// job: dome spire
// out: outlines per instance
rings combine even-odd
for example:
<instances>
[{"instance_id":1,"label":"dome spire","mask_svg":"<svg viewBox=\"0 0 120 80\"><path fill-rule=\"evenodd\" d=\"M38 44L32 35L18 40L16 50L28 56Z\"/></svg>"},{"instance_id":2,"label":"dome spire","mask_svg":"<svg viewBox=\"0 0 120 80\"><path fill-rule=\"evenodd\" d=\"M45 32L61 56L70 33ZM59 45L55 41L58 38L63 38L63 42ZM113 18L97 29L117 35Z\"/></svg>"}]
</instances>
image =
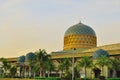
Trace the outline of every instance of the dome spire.
<instances>
[{"instance_id":1,"label":"dome spire","mask_svg":"<svg viewBox=\"0 0 120 80\"><path fill-rule=\"evenodd\" d=\"M79 19L79 24L81 24L81 19Z\"/></svg>"}]
</instances>

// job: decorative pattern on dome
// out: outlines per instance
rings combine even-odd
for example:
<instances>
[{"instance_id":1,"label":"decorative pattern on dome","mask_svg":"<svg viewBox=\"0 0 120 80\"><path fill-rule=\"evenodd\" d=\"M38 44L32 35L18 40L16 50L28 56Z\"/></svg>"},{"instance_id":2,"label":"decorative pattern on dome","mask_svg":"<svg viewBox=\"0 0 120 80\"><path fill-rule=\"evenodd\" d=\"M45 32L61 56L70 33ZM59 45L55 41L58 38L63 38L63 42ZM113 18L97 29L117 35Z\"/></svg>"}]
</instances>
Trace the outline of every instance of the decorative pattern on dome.
<instances>
[{"instance_id":1,"label":"decorative pattern on dome","mask_svg":"<svg viewBox=\"0 0 120 80\"><path fill-rule=\"evenodd\" d=\"M96 51L93 53L93 58L101 58L103 56L109 57L109 53L106 51L102 49L100 49Z\"/></svg>"},{"instance_id":2,"label":"decorative pattern on dome","mask_svg":"<svg viewBox=\"0 0 120 80\"><path fill-rule=\"evenodd\" d=\"M31 52L27 54L25 58L26 60L30 60L34 59L35 55L35 54Z\"/></svg>"},{"instance_id":3,"label":"decorative pattern on dome","mask_svg":"<svg viewBox=\"0 0 120 80\"><path fill-rule=\"evenodd\" d=\"M21 56L18 58L18 62L25 62L25 56Z\"/></svg>"},{"instance_id":4,"label":"decorative pattern on dome","mask_svg":"<svg viewBox=\"0 0 120 80\"><path fill-rule=\"evenodd\" d=\"M96 36L96 35L93 29L90 27L81 23L80 23L78 24L77 24L69 28L68 29L65 33L65 36L72 34L86 34Z\"/></svg>"},{"instance_id":5,"label":"decorative pattern on dome","mask_svg":"<svg viewBox=\"0 0 120 80\"><path fill-rule=\"evenodd\" d=\"M93 29L88 26L81 23L77 24L69 28L68 29L65 33L64 40L64 48L63 46L64 50L69 50L74 48L79 49L89 49L97 46L97 38L95 33Z\"/></svg>"}]
</instances>

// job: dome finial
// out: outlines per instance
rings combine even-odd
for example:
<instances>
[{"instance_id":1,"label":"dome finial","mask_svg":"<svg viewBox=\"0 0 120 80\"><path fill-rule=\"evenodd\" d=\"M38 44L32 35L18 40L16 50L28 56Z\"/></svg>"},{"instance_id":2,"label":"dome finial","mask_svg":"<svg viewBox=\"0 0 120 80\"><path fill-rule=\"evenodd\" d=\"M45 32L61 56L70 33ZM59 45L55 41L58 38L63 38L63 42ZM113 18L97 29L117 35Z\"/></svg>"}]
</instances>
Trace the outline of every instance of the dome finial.
<instances>
[{"instance_id":1,"label":"dome finial","mask_svg":"<svg viewBox=\"0 0 120 80\"><path fill-rule=\"evenodd\" d=\"M81 19L79 17L79 24L81 24Z\"/></svg>"}]
</instances>

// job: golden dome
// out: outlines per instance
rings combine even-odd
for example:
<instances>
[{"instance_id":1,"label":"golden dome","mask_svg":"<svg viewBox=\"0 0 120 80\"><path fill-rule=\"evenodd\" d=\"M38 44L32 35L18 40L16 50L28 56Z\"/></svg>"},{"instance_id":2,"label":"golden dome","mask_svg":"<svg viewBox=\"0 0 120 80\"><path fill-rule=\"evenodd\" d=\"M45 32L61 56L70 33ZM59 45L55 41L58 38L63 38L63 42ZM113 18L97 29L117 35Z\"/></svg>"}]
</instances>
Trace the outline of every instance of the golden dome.
<instances>
[{"instance_id":1,"label":"golden dome","mask_svg":"<svg viewBox=\"0 0 120 80\"><path fill-rule=\"evenodd\" d=\"M80 49L86 49L96 47L97 43L95 31L90 27L81 23L77 24L72 26L73 27L67 28L69 29L65 32L64 39L64 50L75 49L73 48Z\"/></svg>"}]
</instances>

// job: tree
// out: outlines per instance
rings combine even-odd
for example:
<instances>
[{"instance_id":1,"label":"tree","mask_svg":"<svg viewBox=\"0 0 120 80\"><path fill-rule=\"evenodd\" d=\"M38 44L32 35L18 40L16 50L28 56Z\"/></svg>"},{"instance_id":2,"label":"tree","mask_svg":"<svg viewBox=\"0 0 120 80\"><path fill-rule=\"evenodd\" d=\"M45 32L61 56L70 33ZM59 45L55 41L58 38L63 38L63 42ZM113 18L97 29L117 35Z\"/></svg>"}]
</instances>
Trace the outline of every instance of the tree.
<instances>
[{"instance_id":1,"label":"tree","mask_svg":"<svg viewBox=\"0 0 120 80\"><path fill-rule=\"evenodd\" d=\"M110 67L113 71L112 77L116 77L117 74L116 73L117 70L120 70L120 60L116 58L112 59L110 59L111 63L111 66Z\"/></svg>"},{"instance_id":2,"label":"tree","mask_svg":"<svg viewBox=\"0 0 120 80\"><path fill-rule=\"evenodd\" d=\"M3 68L1 62L0 65L0 77L3 77L3 72L4 74Z\"/></svg>"},{"instance_id":3,"label":"tree","mask_svg":"<svg viewBox=\"0 0 120 80\"><path fill-rule=\"evenodd\" d=\"M63 60L61 60L58 66L58 70L62 72L60 72L60 77L62 77L64 69L64 65L62 61Z\"/></svg>"},{"instance_id":4,"label":"tree","mask_svg":"<svg viewBox=\"0 0 120 80\"><path fill-rule=\"evenodd\" d=\"M102 75L105 76L103 75L104 69L103 71L104 66L108 66L109 67L111 63L111 62L108 57L104 56L103 55L100 59L99 57L96 63L96 65L100 66L102 68L101 72L102 70Z\"/></svg>"},{"instance_id":5,"label":"tree","mask_svg":"<svg viewBox=\"0 0 120 80\"><path fill-rule=\"evenodd\" d=\"M33 74L32 71L32 67L33 69L34 63L36 61L34 61L36 57L35 53L31 52L29 52L26 56L27 66L28 64L28 69L29 77L31 78Z\"/></svg>"},{"instance_id":6,"label":"tree","mask_svg":"<svg viewBox=\"0 0 120 80\"><path fill-rule=\"evenodd\" d=\"M31 72L32 72L34 77L35 77L37 72L39 72L39 66L36 61L35 63L34 61L32 68Z\"/></svg>"},{"instance_id":7,"label":"tree","mask_svg":"<svg viewBox=\"0 0 120 80\"><path fill-rule=\"evenodd\" d=\"M63 63L65 72L68 72L71 65L70 60L69 58L64 58Z\"/></svg>"},{"instance_id":8,"label":"tree","mask_svg":"<svg viewBox=\"0 0 120 80\"><path fill-rule=\"evenodd\" d=\"M34 59L30 59L32 60L29 60L28 64L29 70L29 77L32 77L33 73L32 69L34 65Z\"/></svg>"},{"instance_id":9,"label":"tree","mask_svg":"<svg viewBox=\"0 0 120 80\"><path fill-rule=\"evenodd\" d=\"M49 60L50 56L50 54L49 56L43 48L43 50L39 49L39 51L35 52L36 56L35 61L36 61L36 65L39 67L37 67L39 71L40 75L40 77L45 75L42 74L45 74L45 68L44 70L45 64L45 62Z\"/></svg>"},{"instance_id":10,"label":"tree","mask_svg":"<svg viewBox=\"0 0 120 80\"><path fill-rule=\"evenodd\" d=\"M23 55L24 56L20 56L17 61L18 65L20 68L20 77L25 77L25 72L26 74L25 69L25 56Z\"/></svg>"},{"instance_id":11,"label":"tree","mask_svg":"<svg viewBox=\"0 0 120 80\"><path fill-rule=\"evenodd\" d=\"M85 56L83 57L82 57L81 61L78 62L78 66L83 67L84 67L85 75L85 79L86 77L86 72L87 68L92 67L92 63L93 64L91 59L89 58L91 57Z\"/></svg>"},{"instance_id":12,"label":"tree","mask_svg":"<svg viewBox=\"0 0 120 80\"><path fill-rule=\"evenodd\" d=\"M78 65L74 67L74 77L76 78L80 78L80 70L81 70Z\"/></svg>"},{"instance_id":13,"label":"tree","mask_svg":"<svg viewBox=\"0 0 120 80\"><path fill-rule=\"evenodd\" d=\"M14 66L10 68L10 75L12 78L15 77L16 71L17 73L17 68Z\"/></svg>"},{"instance_id":14,"label":"tree","mask_svg":"<svg viewBox=\"0 0 120 80\"><path fill-rule=\"evenodd\" d=\"M63 72L65 72L65 76L64 77L70 76L69 75L69 69L71 65L70 60L69 58L65 58L61 59L61 61L58 67L58 68L62 73L61 74L62 76L60 77L63 77Z\"/></svg>"},{"instance_id":15,"label":"tree","mask_svg":"<svg viewBox=\"0 0 120 80\"><path fill-rule=\"evenodd\" d=\"M43 57L41 57L41 58L43 58L43 60L38 59L38 54L35 51L36 57L30 62L31 63L31 66L32 68L31 69L32 69L32 72L34 73L34 76L35 76L35 73L39 71L39 73L41 73L40 76L43 76L43 72L45 77L45 72L48 71L48 77L50 75L52 70L54 70L55 65L54 64L50 58L50 56L47 54L46 55L43 55ZM40 70L43 70L40 72ZM40 57L39 57L40 58Z\"/></svg>"},{"instance_id":16,"label":"tree","mask_svg":"<svg viewBox=\"0 0 120 80\"><path fill-rule=\"evenodd\" d=\"M53 61L49 59L49 60L45 62L45 67L48 73L48 78L50 75L52 70L53 71L55 67L55 66L53 62L51 62Z\"/></svg>"},{"instance_id":17,"label":"tree","mask_svg":"<svg viewBox=\"0 0 120 80\"><path fill-rule=\"evenodd\" d=\"M6 72L9 68L10 66L8 62L5 58L1 58L0 60L1 60L3 65L2 66L4 70L4 76L8 75L6 73Z\"/></svg>"}]
</instances>

